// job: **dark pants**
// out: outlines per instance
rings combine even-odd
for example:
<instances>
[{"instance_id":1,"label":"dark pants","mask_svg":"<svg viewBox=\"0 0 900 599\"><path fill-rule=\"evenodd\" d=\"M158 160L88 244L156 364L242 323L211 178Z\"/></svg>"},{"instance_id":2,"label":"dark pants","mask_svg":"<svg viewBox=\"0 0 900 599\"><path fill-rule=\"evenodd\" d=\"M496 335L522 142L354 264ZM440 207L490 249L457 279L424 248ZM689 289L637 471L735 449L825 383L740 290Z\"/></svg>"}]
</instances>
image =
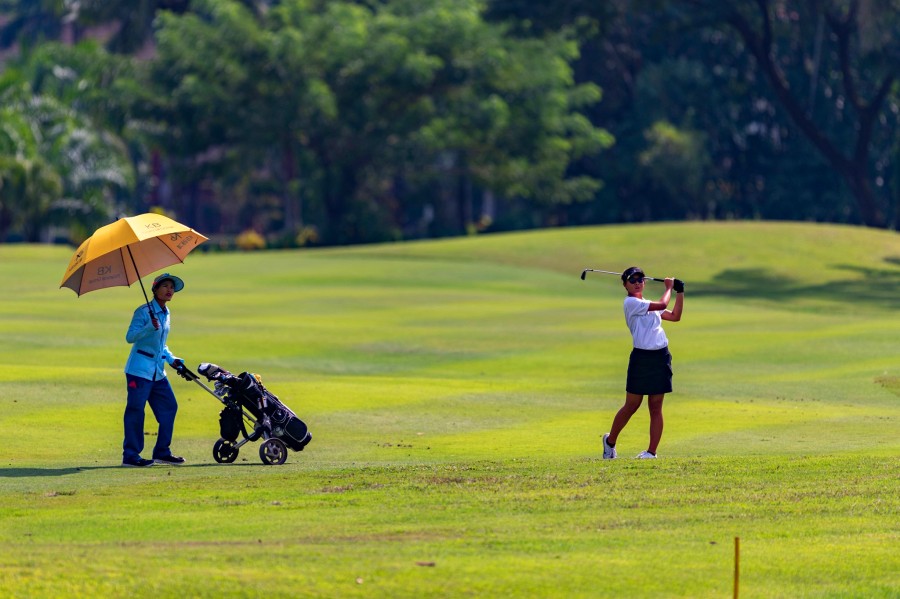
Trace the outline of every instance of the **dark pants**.
<instances>
[{"instance_id":1,"label":"dark pants","mask_svg":"<svg viewBox=\"0 0 900 599\"><path fill-rule=\"evenodd\" d=\"M144 429L145 407L148 402L159 425L156 443L152 455L154 459L171 455L170 445L172 439L177 408L177 402L168 379L164 378L154 381L126 374L128 395L124 418L123 460L132 460L139 457L144 447Z\"/></svg>"}]
</instances>

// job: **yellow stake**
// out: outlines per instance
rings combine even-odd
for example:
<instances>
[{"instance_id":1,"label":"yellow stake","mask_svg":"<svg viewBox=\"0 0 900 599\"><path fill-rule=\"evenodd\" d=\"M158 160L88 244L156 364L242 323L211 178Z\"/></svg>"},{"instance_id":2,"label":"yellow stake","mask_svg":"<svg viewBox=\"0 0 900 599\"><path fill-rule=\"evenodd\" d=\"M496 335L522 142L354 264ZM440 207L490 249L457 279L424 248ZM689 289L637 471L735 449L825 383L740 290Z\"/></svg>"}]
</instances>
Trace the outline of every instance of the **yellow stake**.
<instances>
[{"instance_id":1,"label":"yellow stake","mask_svg":"<svg viewBox=\"0 0 900 599\"><path fill-rule=\"evenodd\" d=\"M735 536L734 543L735 550L734 567L734 586L733 595L734 599L738 599L739 595L739 582L740 560L740 538Z\"/></svg>"}]
</instances>

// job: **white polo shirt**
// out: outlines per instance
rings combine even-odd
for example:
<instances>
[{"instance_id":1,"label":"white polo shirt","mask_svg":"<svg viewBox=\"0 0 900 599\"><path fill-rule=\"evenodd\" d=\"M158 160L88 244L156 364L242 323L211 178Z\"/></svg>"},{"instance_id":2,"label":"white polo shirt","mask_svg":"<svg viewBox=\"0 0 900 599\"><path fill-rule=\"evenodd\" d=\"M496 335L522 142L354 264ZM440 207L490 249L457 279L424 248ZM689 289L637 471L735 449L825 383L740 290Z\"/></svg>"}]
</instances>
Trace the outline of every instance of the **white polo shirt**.
<instances>
[{"instance_id":1,"label":"white polo shirt","mask_svg":"<svg viewBox=\"0 0 900 599\"><path fill-rule=\"evenodd\" d=\"M649 311L650 300L627 296L624 301L624 313L627 325L632 335L635 348L647 350L658 350L668 346L668 340L661 326L662 318L662 311Z\"/></svg>"}]
</instances>

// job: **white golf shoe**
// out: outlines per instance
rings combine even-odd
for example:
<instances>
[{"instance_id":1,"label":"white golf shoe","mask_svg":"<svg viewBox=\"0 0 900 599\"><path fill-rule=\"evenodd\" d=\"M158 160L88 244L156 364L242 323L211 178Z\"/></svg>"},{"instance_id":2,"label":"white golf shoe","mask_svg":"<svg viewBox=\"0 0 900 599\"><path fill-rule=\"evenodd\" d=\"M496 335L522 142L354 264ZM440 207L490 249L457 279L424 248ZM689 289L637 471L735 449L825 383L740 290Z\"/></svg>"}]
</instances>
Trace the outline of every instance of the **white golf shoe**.
<instances>
[{"instance_id":1,"label":"white golf shoe","mask_svg":"<svg viewBox=\"0 0 900 599\"><path fill-rule=\"evenodd\" d=\"M648 451L644 451L635 457L638 459L655 459L658 457Z\"/></svg>"},{"instance_id":2,"label":"white golf shoe","mask_svg":"<svg viewBox=\"0 0 900 599\"><path fill-rule=\"evenodd\" d=\"M607 433L602 436L603 452L603 459L613 459L617 458L617 453L616 449L608 444L607 440L609 436L609 433Z\"/></svg>"}]
</instances>

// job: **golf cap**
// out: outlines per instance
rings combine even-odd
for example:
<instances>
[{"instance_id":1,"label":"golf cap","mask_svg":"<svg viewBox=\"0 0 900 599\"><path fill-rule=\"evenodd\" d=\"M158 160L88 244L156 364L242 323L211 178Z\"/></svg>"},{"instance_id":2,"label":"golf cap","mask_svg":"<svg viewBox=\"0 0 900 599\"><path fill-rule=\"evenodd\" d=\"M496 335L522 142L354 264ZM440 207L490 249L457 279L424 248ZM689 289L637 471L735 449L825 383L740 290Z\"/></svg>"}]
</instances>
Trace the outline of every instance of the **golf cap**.
<instances>
[{"instance_id":1,"label":"golf cap","mask_svg":"<svg viewBox=\"0 0 900 599\"><path fill-rule=\"evenodd\" d=\"M174 292L180 292L184 287L184 283L182 279L176 276L172 275L168 273L164 273L153 280L152 289L154 293L157 288L163 281L168 279L172 281L174 286Z\"/></svg>"},{"instance_id":2,"label":"golf cap","mask_svg":"<svg viewBox=\"0 0 900 599\"><path fill-rule=\"evenodd\" d=\"M623 282L627 281L631 276L638 275L642 277L646 277L643 271L640 267L633 266L626 269L621 276Z\"/></svg>"}]
</instances>

